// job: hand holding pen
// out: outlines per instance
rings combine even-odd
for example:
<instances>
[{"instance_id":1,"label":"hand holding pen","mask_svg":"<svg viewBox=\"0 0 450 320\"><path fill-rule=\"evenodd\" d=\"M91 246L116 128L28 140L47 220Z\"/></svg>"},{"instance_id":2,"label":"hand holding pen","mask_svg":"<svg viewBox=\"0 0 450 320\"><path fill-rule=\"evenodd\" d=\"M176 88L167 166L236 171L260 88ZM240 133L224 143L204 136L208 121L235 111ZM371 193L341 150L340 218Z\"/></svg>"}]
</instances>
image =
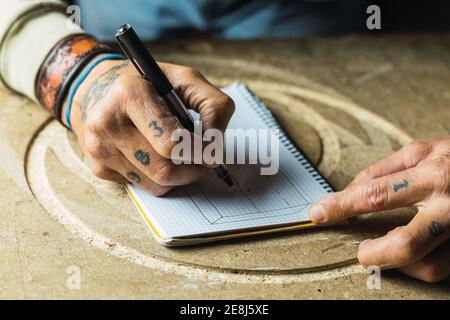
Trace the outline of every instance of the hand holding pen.
<instances>
[{"instance_id":1,"label":"hand holding pen","mask_svg":"<svg viewBox=\"0 0 450 320\"><path fill-rule=\"evenodd\" d=\"M171 140L173 131L184 128L167 109L167 105L153 86L141 77L134 66L124 56L113 54L102 54L93 59L86 67L80 77L69 108L64 109L63 113L68 118L89 166L94 174L100 178L122 183L132 183L155 195L163 195L173 187L189 184L198 180L208 172L209 168L203 165L175 165L170 158L172 149L178 142ZM225 129L234 110L233 102L218 89L209 84L201 74L190 68L164 63L157 63L177 90L181 100L188 102L191 107L199 112L204 124L221 130Z\"/></svg>"},{"instance_id":2,"label":"hand holding pen","mask_svg":"<svg viewBox=\"0 0 450 320\"><path fill-rule=\"evenodd\" d=\"M142 78L150 82L154 87L158 93L166 102L170 111L178 119L185 129L194 132L195 123L193 118L189 112L183 101L178 95L174 88L143 43L130 25L126 24L121 27L116 34L116 38L123 51L136 68L137 71L141 74ZM233 181L225 165L221 165L215 169L219 177L229 186L233 186Z\"/></svg>"}]
</instances>

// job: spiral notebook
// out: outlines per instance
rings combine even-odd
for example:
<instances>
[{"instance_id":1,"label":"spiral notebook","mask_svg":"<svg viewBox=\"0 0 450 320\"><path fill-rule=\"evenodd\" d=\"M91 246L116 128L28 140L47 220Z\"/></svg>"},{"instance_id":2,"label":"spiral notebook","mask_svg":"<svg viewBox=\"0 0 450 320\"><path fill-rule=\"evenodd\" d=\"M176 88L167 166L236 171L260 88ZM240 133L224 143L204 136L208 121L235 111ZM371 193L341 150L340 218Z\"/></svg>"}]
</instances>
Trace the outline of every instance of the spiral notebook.
<instances>
[{"instance_id":1,"label":"spiral notebook","mask_svg":"<svg viewBox=\"0 0 450 320\"><path fill-rule=\"evenodd\" d=\"M229 124L230 129L275 129L279 143L279 171L274 175L261 175L261 165L228 165L235 184L231 189L212 170L197 183L175 189L162 197L155 197L132 185L127 186L127 190L154 236L160 244L170 246L195 244L246 236L308 228L316 226L308 219L307 210L310 204L329 193L333 192L332 188L297 148L287 138L266 106L241 83L236 83L222 90L235 101L236 110ZM229 142L226 135L225 144Z\"/></svg>"}]
</instances>

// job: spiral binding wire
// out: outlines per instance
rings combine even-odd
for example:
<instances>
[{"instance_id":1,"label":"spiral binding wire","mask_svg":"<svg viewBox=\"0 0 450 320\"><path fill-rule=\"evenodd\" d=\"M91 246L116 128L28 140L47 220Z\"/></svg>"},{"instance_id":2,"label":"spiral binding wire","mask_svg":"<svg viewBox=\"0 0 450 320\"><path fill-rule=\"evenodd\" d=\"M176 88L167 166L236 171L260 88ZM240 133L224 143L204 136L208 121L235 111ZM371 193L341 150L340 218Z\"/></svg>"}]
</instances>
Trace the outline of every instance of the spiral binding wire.
<instances>
[{"instance_id":1,"label":"spiral binding wire","mask_svg":"<svg viewBox=\"0 0 450 320\"><path fill-rule=\"evenodd\" d=\"M238 83L237 88L246 102L252 107L263 122L271 129L280 129L280 127L276 120L270 111L260 98L252 93L244 83ZM277 135L281 143L285 146L307 171L323 188L328 194L334 191L327 181L320 174L303 154L303 153L299 151L282 130L277 130L278 134Z\"/></svg>"}]
</instances>

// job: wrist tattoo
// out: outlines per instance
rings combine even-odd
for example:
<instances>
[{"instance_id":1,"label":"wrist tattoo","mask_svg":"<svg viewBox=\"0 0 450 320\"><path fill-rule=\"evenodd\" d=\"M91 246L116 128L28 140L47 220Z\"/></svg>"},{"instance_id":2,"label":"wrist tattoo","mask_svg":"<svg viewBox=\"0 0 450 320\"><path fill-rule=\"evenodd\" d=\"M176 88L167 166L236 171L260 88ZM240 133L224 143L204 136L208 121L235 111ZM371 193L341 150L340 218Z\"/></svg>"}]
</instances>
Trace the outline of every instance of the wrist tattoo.
<instances>
[{"instance_id":1,"label":"wrist tattoo","mask_svg":"<svg viewBox=\"0 0 450 320\"><path fill-rule=\"evenodd\" d=\"M81 121L84 123L87 119L87 111L89 106L94 105L104 98L115 81L120 75L119 71L125 67L130 63L126 61L119 65L115 66L109 70L98 77L86 92L83 97L82 101L80 105Z\"/></svg>"},{"instance_id":2,"label":"wrist tattoo","mask_svg":"<svg viewBox=\"0 0 450 320\"><path fill-rule=\"evenodd\" d=\"M136 172L132 171L128 172L127 175L128 179L129 179L135 183L139 184L141 182L141 178Z\"/></svg>"},{"instance_id":3,"label":"wrist tattoo","mask_svg":"<svg viewBox=\"0 0 450 320\"><path fill-rule=\"evenodd\" d=\"M403 179L403 182L398 184L393 184L393 190L394 192L398 192L401 189L405 189L409 187L409 182L407 180Z\"/></svg>"},{"instance_id":4,"label":"wrist tattoo","mask_svg":"<svg viewBox=\"0 0 450 320\"><path fill-rule=\"evenodd\" d=\"M150 159L149 154L141 150L137 150L134 155L137 160L145 166L148 166L150 162Z\"/></svg>"},{"instance_id":5,"label":"wrist tattoo","mask_svg":"<svg viewBox=\"0 0 450 320\"><path fill-rule=\"evenodd\" d=\"M154 130L154 136L157 137L162 137L163 133L164 135L164 130L158 125L157 121L151 121L149 125L149 128Z\"/></svg>"},{"instance_id":6,"label":"wrist tattoo","mask_svg":"<svg viewBox=\"0 0 450 320\"><path fill-rule=\"evenodd\" d=\"M440 235L444 232L444 228L443 226L440 222L434 221L432 221L430 227L429 225L429 229L430 233L434 236L438 236Z\"/></svg>"}]
</instances>

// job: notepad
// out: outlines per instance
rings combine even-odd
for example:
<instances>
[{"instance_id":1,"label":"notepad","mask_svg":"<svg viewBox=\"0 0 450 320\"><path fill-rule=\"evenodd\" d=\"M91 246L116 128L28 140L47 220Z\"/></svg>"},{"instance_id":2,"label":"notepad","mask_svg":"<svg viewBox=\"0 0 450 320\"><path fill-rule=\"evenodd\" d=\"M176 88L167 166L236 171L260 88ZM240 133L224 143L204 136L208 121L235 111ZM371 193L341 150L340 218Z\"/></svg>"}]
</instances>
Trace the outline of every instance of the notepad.
<instances>
[{"instance_id":1,"label":"notepad","mask_svg":"<svg viewBox=\"0 0 450 320\"><path fill-rule=\"evenodd\" d=\"M261 175L261 164L227 165L236 185L230 189L212 170L198 182L187 186L176 188L163 197L156 197L133 185L128 185L127 190L155 238L160 244L170 246L189 245L246 236L308 228L316 226L308 219L307 208L316 200L332 192L332 188L302 153L291 142L282 130L267 107L242 83L236 83L222 90L235 101L236 110L229 124L230 129L275 129L279 140L279 169L275 175ZM229 142L226 138L225 145Z\"/></svg>"}]
</instances>

